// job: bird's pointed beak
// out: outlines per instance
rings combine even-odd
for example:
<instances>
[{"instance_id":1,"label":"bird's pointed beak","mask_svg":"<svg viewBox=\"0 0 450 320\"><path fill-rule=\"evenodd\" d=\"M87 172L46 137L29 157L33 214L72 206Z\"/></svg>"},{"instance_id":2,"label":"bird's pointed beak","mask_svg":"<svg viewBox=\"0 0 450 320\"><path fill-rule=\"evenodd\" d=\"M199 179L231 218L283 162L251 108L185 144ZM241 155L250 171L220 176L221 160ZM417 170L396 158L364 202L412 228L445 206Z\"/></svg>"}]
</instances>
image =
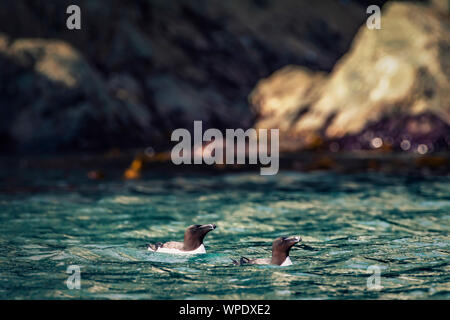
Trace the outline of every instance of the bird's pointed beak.
<instances>
[{"instance_id":1,"label":"bird's pointed beak","mask_svg":"<svg viewBox=\"0 0 450 320\"><path fill-rule=\"evenodd\" d=\"M204 229L210 230L210 231L215 229L218 227L214 224L204 224L206 225L202 225L201 228Z\"/></svg>"},{"instance_id":2,"label":"bird's pointed beak","mask_svg":"<svg viewBox=\"0 0 450 320\"><path fill-rule=\"evenodd\" d=\"M293 236L286 239L286 240L294 244L302 241L302 238L299 236Z\"/></svg>"}]
</instances>

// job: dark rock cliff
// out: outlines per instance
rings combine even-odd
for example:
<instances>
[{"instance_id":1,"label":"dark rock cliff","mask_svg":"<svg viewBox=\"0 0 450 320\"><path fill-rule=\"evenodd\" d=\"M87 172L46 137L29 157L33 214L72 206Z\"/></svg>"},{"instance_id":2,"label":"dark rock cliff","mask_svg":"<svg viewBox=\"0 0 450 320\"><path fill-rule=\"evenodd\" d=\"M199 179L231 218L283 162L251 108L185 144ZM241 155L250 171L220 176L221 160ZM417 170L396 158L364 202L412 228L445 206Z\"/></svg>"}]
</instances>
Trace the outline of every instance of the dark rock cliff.
<instances>
[{"instance_id":1,"label":"dark rock cliff","mask_svg":"<svg viewBox=\"0 0 450 320\"><path fill-rule=\"evenodd\" d=\"M31 152L99 149L114 147L152 146L157 149L167 147L172 129L179 127L192 128L192 120L203 120L205 127L211 126L219 128L250 127L255 117L248 105L248 95L260 79L288 64L303 65L315 71L330 71L338 59L347 51L356 32L367 17L364 6L352 1L236 0L157 1L65 0L54 1L18 0L0 2L0 108L2 115L0 122L0 149L4 152ZM78 4L82 11L82 31L69 31L66 27L66 7L71 4Z\"/></svg>"}]
</instances>

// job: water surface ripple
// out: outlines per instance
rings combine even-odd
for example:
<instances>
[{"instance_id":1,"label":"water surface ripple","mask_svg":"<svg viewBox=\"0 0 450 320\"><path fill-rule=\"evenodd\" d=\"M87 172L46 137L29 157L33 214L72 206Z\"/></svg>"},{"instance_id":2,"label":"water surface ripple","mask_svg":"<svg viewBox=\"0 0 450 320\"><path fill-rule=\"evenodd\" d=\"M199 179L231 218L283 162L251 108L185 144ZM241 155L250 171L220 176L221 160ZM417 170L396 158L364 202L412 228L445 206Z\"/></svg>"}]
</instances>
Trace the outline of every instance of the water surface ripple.
<instances>
[{"instance_id":1,"label":"water surface ripple","mask_svg":"<svg viewBox=\"0 0 450 320\"><path fill-rule=\"evenodd\" d=\"M413 178L378 174L345 175L325 173L295 173L285 172L273 177L262 177L253 173L232 174L215 176L198 175L182 176L149 176L137 182L108 181L94 182L81 178L70 181L71 186L61 190L45 188L31 193L0 194L0 299L7 299L257 299L343 299L362 298L403 299L450 298L449 236L450 222L450 179L446 177ZM188 257L146 252L144 245L150 241L181 240L186 225L215 223L219 226L205 238L208 254ZM293 266L283 268L272 266L232 266L230 258L269 256L272 239L282 235L301 235L304 241L290 252ZM81 269L81 290L69 290L66 285L68 265L78 265ZM367 269L377 265L381 272L381 291L368 290L367 280L372 273ZM56 174L53 180L44 182L50 185L63 185L68 182Z\"/></svg>"}]
</instances>

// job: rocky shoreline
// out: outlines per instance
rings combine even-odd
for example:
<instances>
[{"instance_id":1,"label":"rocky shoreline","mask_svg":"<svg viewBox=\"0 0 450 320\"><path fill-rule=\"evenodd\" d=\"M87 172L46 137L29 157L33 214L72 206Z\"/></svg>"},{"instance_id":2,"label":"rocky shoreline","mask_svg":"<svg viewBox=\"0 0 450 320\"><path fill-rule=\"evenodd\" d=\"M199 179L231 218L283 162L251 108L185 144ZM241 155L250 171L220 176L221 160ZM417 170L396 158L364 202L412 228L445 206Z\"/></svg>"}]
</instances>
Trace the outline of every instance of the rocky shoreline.
<instances>
[{"instance_id":1,"label":"rocky shoreline","mask_svg":"<svg viewBox=\"0 0 450 320\"><path fill-rule=\"evenodd\" d=\"M262 128L280 128L282 150L292 151L306 149L327 149L334 152L383 148L388 151L429 153L450 150L450 16L445 16L433 7L421 4L391 2L384 6L381 30L371 30L362 25L349 51L336 65L331 73L316 72L300 66L288 66L260 82L249 97L255 112L259 116L255 126Z\"/></svg>"},{"instance_id":2,"label":"rocky shoreline","mask_svg":"<svg viewBox=\"0 0 450 320\"><path fill-rule=\"evenodd\" d=\"M365 25L367 1L339 1L327 0L313 3L306 1L149 1L111 2L104 0L57 1L53 3L18 0L11 3L0 2L0 151L3 155L84 152L95 152L117 148L125 150L150 146L159 153L171 149L170 134L176 128L191 128L194 120L202 120L205 128L279 128L281 152L342 152L368 150L428 155L450 151L450 16L448 7L435 5L442 1L430 1L422 3L374 1L382 7L382 30L368 30ZM82 8L84 28L77 33L65 29L65 8L74 2Z\"/></svg>"},{"instance_id":3,"label":"rocky shoreline","mask_svg":"<svg viewBox=\"0 0 450 320\"><path fill-rule=\"evenodd\" d=\"M260 165L174 165L170 160L170 152L159 153L149 156L137 150L128 152L113 150L107 153L77 154L42 156L28 156L24 157L16 156L0 157L0 173L5 178L0 193L9 193L15 190L32 190L33 177L43 175L52 175L64 177L69 181L87 181L148 179L155 175L218 174L252 172L259 176ZM342 152L338 153L326 152L310 152L284 153L280 155L280 174L287 171L308 172L333 172L345 174L372 173L377 173L420 177L450 174L450 157L448 153L435 153L431 155L425 155L402 153L392 153L380 150L376 151ZM50 187L58 189L53 183Z\"/></svg>"},{"instance_id":4,"label":"rocky shoreline","mask_svg":"<svg viewBox=\"0 0 450 320\"><path fill-rule=\"evenodd\" d=\"M177 128L190 127L194 120L201 120L207 128L250 128L255 117L246 98L259 80L288 64L304 65L314 70L330 71L335 63L348 49L353 37L366 18L365 7L357 2L326 0L312 4L308 1L235 0L227 1L155 1L63 0L50 2L18 0L0 3L0 108L4 116L0 119L0 153L89 151L148 146L162 150L170 144L170 132ZM66 7L71 4L79 5L82 12L82 30L69 32L66 27Z\"/></svg>"}]
</instances>

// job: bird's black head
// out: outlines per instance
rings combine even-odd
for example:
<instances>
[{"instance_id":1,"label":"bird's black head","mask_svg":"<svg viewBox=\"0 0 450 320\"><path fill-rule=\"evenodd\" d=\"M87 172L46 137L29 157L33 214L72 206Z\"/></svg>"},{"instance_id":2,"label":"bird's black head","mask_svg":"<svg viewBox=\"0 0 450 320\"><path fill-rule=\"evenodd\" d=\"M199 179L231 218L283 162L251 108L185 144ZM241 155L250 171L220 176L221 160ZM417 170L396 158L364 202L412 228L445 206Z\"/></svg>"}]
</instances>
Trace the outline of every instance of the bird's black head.
<instances>
[{"instance_id":1,"label":"bird's black head","mask_svg":"<svg viewBox=\"0 0 450 320\"><path fill-rule=\"evenodd\" d=\"M193 225L187 228L185 232L184 241L184 250L194 250L198 248L203 242L203 240L207 233L217 228L215 224L206 224L204 225Z\"/></svg>"},{"instance_id":2,"label":"bird's black head","mask_svg":"<svg viewBox=\"0 0 450 320\"><path fill-rule=\"evenodd\" d=\"M274 240L272 247L272 263L274 264L281 265L289 255L290 250L294 245L302 240L301 237L297 236L293 236L291 237L280 237Z\"/></svg>"}]
</instances>

